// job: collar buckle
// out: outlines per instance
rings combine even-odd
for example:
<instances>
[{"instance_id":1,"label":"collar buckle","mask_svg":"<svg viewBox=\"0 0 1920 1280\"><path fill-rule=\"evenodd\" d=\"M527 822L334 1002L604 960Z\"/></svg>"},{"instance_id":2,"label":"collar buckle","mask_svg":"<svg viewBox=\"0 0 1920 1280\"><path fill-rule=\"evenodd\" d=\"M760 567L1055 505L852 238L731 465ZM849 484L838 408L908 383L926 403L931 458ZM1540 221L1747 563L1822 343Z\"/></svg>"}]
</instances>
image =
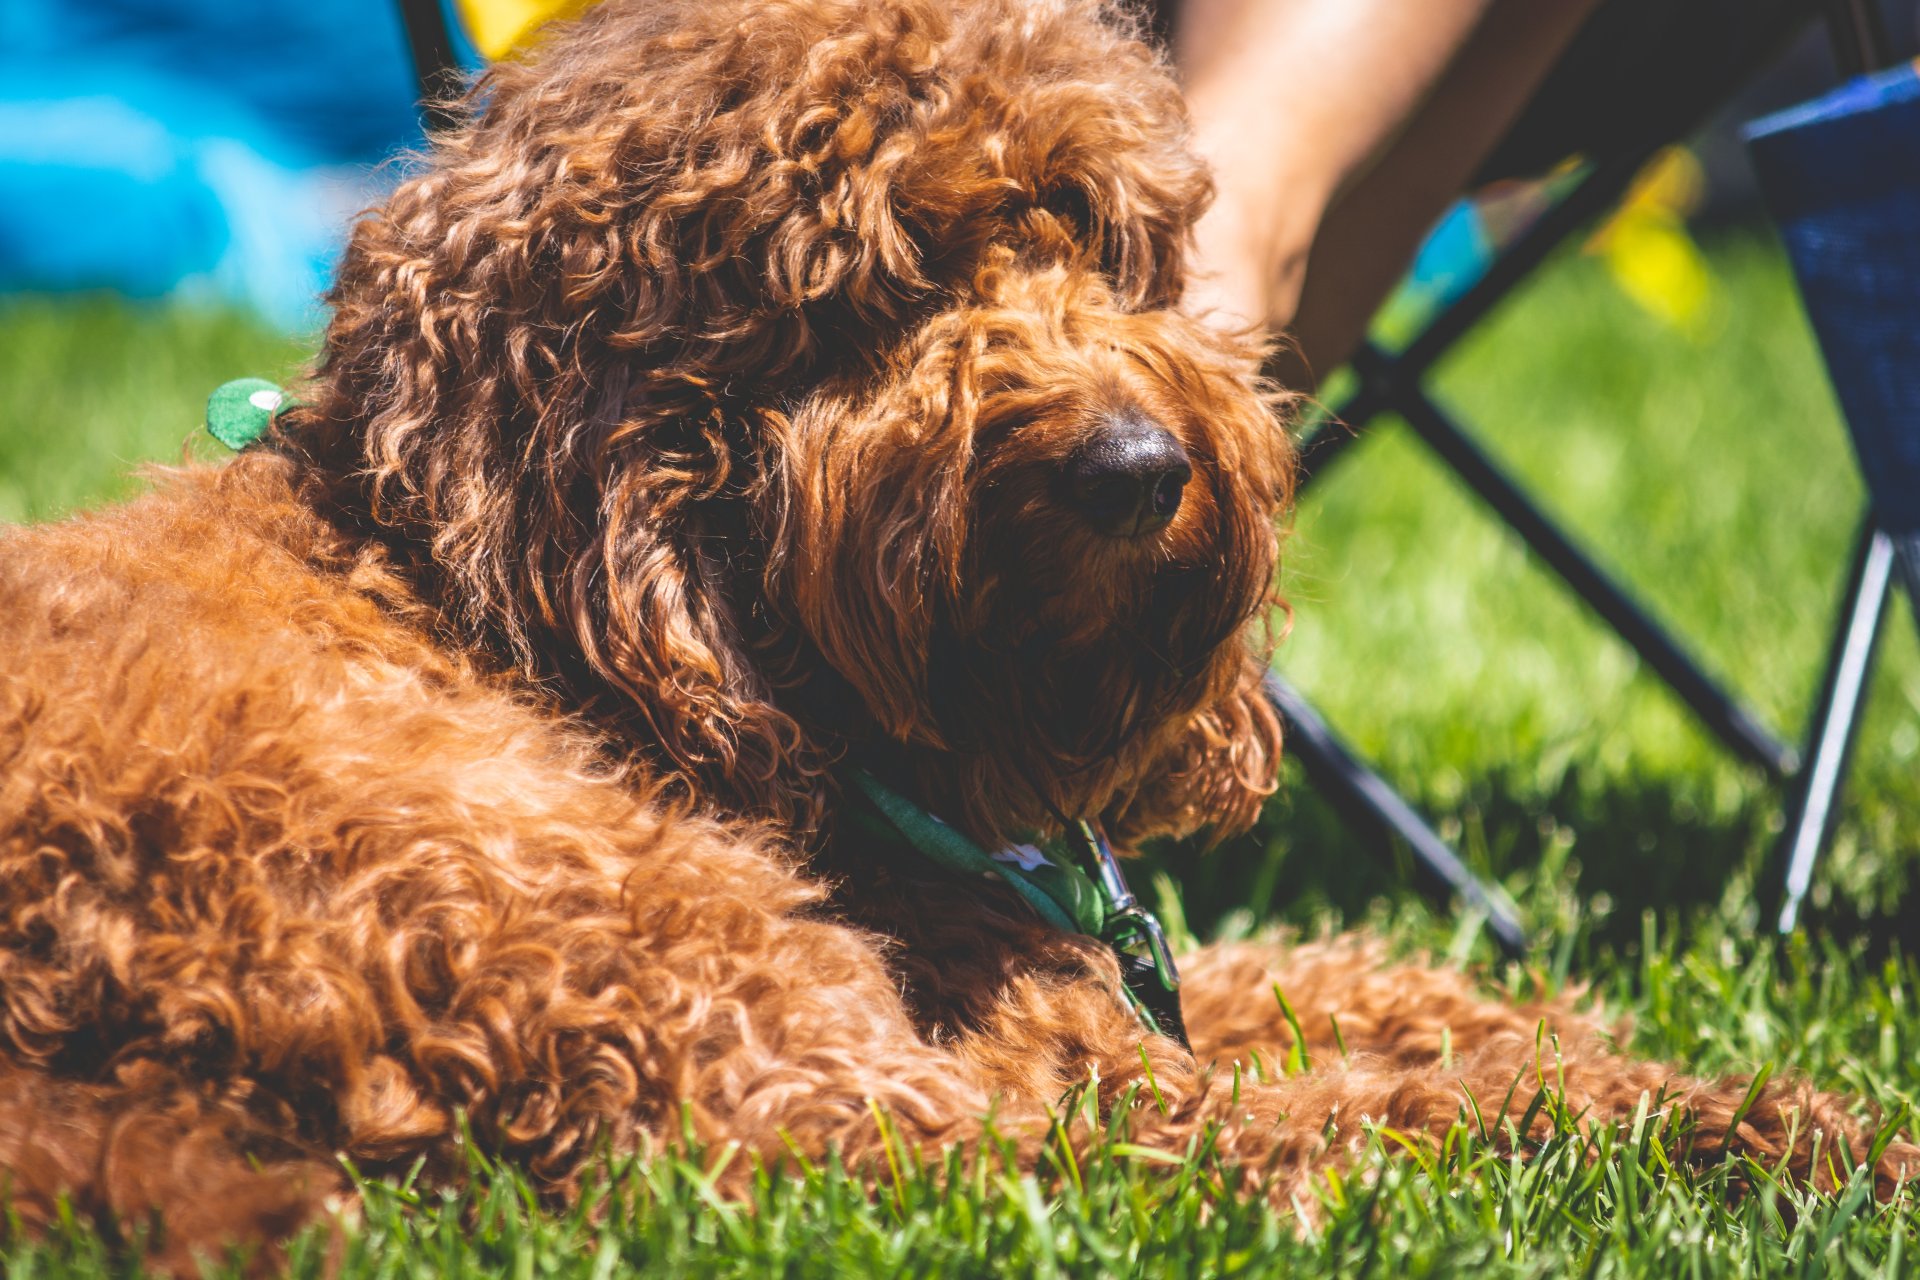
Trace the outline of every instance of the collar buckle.
<instances>
[{"instance_id":1,"label":"collar buckle","mask_svg":"<svg viewBox=\"0 0 1920 1280\"><path fill-rule=\"evenodd\" d=\"M1099 825L1083 819L1073 827L1089 857L1108 908L1102 936L1120 960L1128 997L1152 1028L1189 1046L1180 1005L1180 979L1165 932L1157 916L1142 906L1128 887L1117 858Z\"/></svg>"},{"instance_id":2,"label":"collar buckle","mask_svg":"<svg viewBox=\"0 0 1920 1280\"><path fill-rule=\"evenodd\" d=\"M956 873L996 877L1012 886L1045 921L1066 932L1081 932L1098 938L1112 950L1120 967L1126 1000L1150 1032L1172 1037L1190 1048L1180 1008L1179 975L1161 923L1131 893L1113 851L1096 822L1066 822L1066 841L1084 857L1053 861L1039 856L1042 867L1026 867L1026 860L997 861L960 832L884 785L863 769L849 767L844 774L875 813L911 847L937 865ZM1042 869L1055 873L1044 884L1038 874ZM1080 866L1075 862L1091 862L1092 877Z\"/></svg>"}]
</instances>

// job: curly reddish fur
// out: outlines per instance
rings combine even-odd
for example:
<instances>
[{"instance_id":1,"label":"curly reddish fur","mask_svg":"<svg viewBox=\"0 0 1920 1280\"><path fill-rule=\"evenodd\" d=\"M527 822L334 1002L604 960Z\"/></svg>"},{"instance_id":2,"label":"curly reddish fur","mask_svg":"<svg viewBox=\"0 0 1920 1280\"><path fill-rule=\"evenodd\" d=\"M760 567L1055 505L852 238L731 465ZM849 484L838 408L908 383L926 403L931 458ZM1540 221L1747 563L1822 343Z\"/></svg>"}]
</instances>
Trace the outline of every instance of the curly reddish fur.
<instances>
[{"instance_id":1,"label":"curly reddish fur","mask_svg":"<svg viewBox=\"0 0 1920 1280\"><path fill-rule=\"evenodd\" d=\"M984 833L1048 825L1048 809L1094 813L1122 800L1169 744L1165 726L1222 698L1238 669L1221 657L1271 590L1274 512L1287 497L1287 445L1255 389L1252 360L1174 315L1188 229L1209 195L1174 88L1148 49L1078 6L800 4L604 6L526 62L497 66L477 89L471 122L439 140L430 167L357 228L344 262L313 406L288 420L282 442L336 487L332 507L379 530L422 574L451 634L501 657L643 751L691 795L804 832L820 827L831 799L824 763L847 743L905 744L924 791ZM1068 520L1043 483L1108 410L1152 412L1181 438L1200 470L1180 519L1151 559ZM1271 719L1240 773L1263 792L1278 744ZM1208 793L1235 818L1249 806Z\"/></svg>"},{"instance_id":2,"label":"curly reddish fur","mask_svg":"<svg viewBox=\"0 0 1920 1280\"><path fill-rule=\"evenodd\" d=\"M1001 885L953 880L837 822L836 762L857 759L989 842L1099 815L1122 838L1244 827L1274 783L1279 728L1259 692L1291 453L1253 352L1177 313L1188 232L1208 196L1171 80L1122 19L1088 0L986 0L955 13L923 0L613 0L476 87L469 116L353 235L307 402L228 468L174 473L139 501L0 540L0 1163L22 1222L48 1222L61 1195L111 1229L138 1233L175 1270L226 1242L269 1243L345 1201L339 1154L369 1172L460 1178L458 1125L565 1197L599 1151L693 1131L758 1152L878 1152L873 1102L915 1143L968 1141L989 1111L1032 1154L1061 1091L1094 1075L1108 1107L1141 1075L1143 1039L1102 945L1048 931ZM1188 961L1193 1054L1158 1036L1143 1041L1165 1108L1138 1116L1138 1139L1180 1146L1205 1124L1285 1202L1371 1118L1417 1132L1450 1124L1468 1088L1486 1109L1533 1063L1538 1020L1559 1025L1572 1108L1623 1119L1652 1091L1697 1111L1707 1160L1747 1092L1621 1057L1570 1007L1514 1008L1476 996L1461 977L1335 946L1206 950ZM1176 519L1148 538L1100 537L1062 502L1056 477L1104 421L1142 414L1176 436L1195 469ZM1772 1083L1734 1137L1809 1176L1810 1131L1860 1140L1843 1100ZM1275 979L1311 1029L1338 1015L1351 1058L1233 1096L1209 1066L1286 1044ZM1915 1151L1895 1143L1880 1166L1886 1185Z\"/></svg>"}]
</instances>

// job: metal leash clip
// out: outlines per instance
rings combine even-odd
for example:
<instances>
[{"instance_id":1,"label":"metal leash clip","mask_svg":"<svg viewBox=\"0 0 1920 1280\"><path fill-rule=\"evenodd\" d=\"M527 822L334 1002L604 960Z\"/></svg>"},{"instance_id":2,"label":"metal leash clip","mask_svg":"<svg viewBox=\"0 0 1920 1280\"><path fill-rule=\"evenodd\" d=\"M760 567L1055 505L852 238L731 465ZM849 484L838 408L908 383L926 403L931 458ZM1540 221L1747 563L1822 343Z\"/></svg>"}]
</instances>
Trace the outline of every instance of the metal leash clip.
<instances>
[{"instance_id":1,"label":"metal leash clip","mask_svg":"<svg viewBox=\"0 0 1920 1280\"><path fill-rule=\"evenodd\" d=\"M1089 857L1108 910L1103 936L1119 957L1129 996L1156 1030L1188 1044L1179 998L1180 978L1163 927L1155 915L1142 906L1127 885L1117 859L1103 833L1095 824L1082 820L1075 825ZM1132 953L1134 947L1143 948L1145 956Z\"/></svg>"}]
</instances>

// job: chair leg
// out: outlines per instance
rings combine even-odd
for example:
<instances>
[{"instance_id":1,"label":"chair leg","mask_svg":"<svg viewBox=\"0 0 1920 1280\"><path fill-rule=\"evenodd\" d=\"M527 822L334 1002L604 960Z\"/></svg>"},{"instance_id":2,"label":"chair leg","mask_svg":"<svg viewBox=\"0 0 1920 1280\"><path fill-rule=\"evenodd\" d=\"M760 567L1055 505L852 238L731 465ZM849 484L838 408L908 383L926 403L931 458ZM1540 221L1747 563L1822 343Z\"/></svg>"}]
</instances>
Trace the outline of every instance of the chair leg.
<instances>
[{"instance_id":1,"label":"chair leg","mask_svg":"<svg viewBox=\"0 0 1920 1280\"><path fill-rule=\"evenodd\" d=\"M1801 760L1715 679L1622 587L1553 522L1503 469L1418 387L1404 387L1395 404L1415 431L1574 592L1635 652L1727 746L1780 781L1794 776Z\"/></svg>"},{"instance_id":2,"label":"chair leg","mask_svg":"<svg viewBox=\"0 0 1920 1280\"><path fill-rule=\"evenodd\" d=\"M1507 957L1522 958L1529 947L1526 931L1511 900L1497 887L1480 881L1455 853L1385 780L1362 764L1303 696L1276 673L1268 672L1264 691L1285 722L1287 751L1303 764L1317 787L1346 815L1404 841L1413 853L1421 887L1434 896L1456 895L1465 905L1483 914L1489 931Z\"/></svg>"},{"instance_id":3,"label":"chair leg","mask_svg":"<svg viewBox=\"0 0 1920 1280\"><path fill-rule=\"evenodd\" d=\"M1297 485L1302 492L1357 440L1373 417L1390 408L1395 388L1417 382L1467 333L1492 311L1570 235L1591 223L1619 200L1657 147L1647 147L1597 164L1573 189L1500 253L1481 277L1429 321L1425 329L1392 356L1383 356L1365 343L1354 359L1362 384L1352 397L1338 405L1300 444Z\"/></svg>"},{"instance_id":4,"label":"chair leg","mask_svg":"<svg viewBox=\"0 0 1920 1280\"><path fill-rule=\"evenodd\" d=\"M1916 631L1920 633L1920 532L1891 535L1895 551L1896 563L1910 608L1914 615Z\"/></svg>"},{"instance_id":5,"label":"chair leg","mask_svg":"<svg viewBox=\"0 0 1920 1280\"><path fill-rule=\"evenodd\" d=\"M1838 798L1850 760L1890 592L1896 554L1895 541L1869 520L1862 530L1841 605L1826 670L1810 726L1803 771L1796 779L1787 804L1787 821L1775 857L1780 869L1778 895L1770 905L1778 932L1790 933L1798 922L1818 857L1834 823ZM1920 599L1911 589L1920 573L1920 547L1909 537L1903 560L1918 618Z\"/></svg>"},{"instance_id":6,"label":"chair leg","mask_svg":"<svg viewBox=\"0 0 1920 1280\"><path fill-rule=\"evenodd\" d=\"M416 77L423 123L431 133L450 128L455 121L447 103L461 88L458 66L446 13L439 0L399 0L404 30Z\"/></svg>"}]
</instances>

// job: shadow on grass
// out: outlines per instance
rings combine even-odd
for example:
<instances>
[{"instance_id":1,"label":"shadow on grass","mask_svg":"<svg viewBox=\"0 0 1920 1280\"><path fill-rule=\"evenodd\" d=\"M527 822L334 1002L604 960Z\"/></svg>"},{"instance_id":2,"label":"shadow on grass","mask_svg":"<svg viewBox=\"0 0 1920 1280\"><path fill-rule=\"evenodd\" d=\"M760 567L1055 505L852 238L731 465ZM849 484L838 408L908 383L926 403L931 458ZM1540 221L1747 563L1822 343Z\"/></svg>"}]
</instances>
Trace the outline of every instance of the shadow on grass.
<instances>
[{"instance_id":1,"label":"shadow on grass","mask_svg":"<svg viewBox=\"0 0 1920 1280\"><path fill-rule=\"evenodd\" d=\"M1781 822L1781 797L1754 778L1728 773L1713 777L1634 775L1575 765L1546 788L1532 771L1495 771L1476 779L1449 805L1413 798L1478 875L1499 880L1522 906L1542 957L1570 950L1580 964L1636 954L1648 913L1684 942L1704 923L1748 934L1761 928L1755 887L1767 878ZM1420 893L1410 852L1346 821L1292 768L1256 830L1208 852L1182 845L1149 852L1140 879L1164 869L1178 882L1188 925L1198 938L1275 922L1304 929L1382 921ZM1813 929L1865 940L1871 952L1920 950L1920 921L1912 910L1910 886L1920 879L1920 851L1910 844L1911 785L1869 777L1846 813L1821 868L1807 921Z\"/></svg>"}]
</instances>

